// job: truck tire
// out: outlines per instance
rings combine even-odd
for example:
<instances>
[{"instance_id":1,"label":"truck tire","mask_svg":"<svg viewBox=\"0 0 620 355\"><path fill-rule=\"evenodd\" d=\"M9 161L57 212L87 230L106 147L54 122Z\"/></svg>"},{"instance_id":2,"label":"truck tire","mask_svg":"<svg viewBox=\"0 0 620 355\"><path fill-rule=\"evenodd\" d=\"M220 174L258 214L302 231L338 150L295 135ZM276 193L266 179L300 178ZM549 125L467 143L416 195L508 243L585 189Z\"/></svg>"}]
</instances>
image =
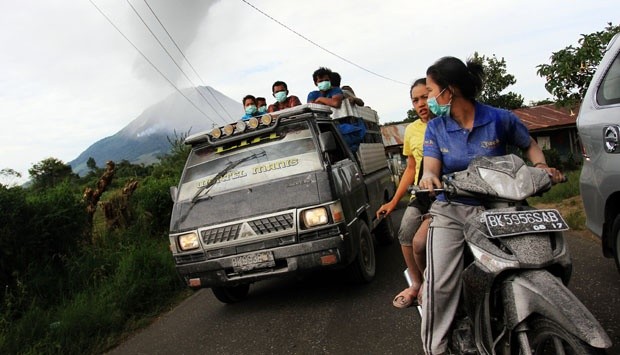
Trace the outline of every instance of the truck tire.
<instances>
[{"instance_id":1,"label":"truck tire","mask_svg":"<svg viewBox=\"0 0 620 355\"><path fill-rule=\"evenodd\" d=\"M358 252L356 258L349 266L347 270L351 280L356 283L368 283L372 281L375 275L376 269L376 264L373 240L372 236L367 225L362 222L359 230L358 247Z\"/></svg>"},{"instance_id":2,"label":"truck tire","mask_svg":"<svg viewBox=\"0 0 620 355\"><path fill-rule=\"evenodd\" d=\"M216 298L220 301L224 303L236 303L242 301L247 298L248 293L250 285L248 284L241 285L235 286L230 286L212 287L212 291Z\"/></svg>"},{"instance_id":3,"label":"truck tire","mask_svg":"<svg viewBox=\"0 0 620 355\"><path fill-rule=\"evenodd\" d=\"M373 232L378 245L383 245L381 246L390 245L396 240L396 236L392 221L391 215L386 215L381 221L374 230Z\"/></svg>"}]
</instances>

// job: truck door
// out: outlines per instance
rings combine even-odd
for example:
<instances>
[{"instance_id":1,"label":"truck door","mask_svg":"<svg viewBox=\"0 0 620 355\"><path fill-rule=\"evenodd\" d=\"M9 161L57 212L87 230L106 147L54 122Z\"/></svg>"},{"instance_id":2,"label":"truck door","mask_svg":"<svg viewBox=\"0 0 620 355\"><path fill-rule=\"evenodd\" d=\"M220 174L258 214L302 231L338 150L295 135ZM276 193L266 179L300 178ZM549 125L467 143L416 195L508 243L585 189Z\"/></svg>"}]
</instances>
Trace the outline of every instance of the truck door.
<instances>
[{"instance_id":1,"label":"truck door","mask_svg":"<svg viewBox=\"0 0 620 355\"><path fill-rule=\"evenodd\" d=\"M319 128L321 132L332 132L336 141L337 149L328 153L332 168L333 182L336 195L340 198L344 214L349 224L367 205L367 197L362 172L351 152L346 145L336 127L331 123L319 123Z\"/></svg>"}]
</instances>

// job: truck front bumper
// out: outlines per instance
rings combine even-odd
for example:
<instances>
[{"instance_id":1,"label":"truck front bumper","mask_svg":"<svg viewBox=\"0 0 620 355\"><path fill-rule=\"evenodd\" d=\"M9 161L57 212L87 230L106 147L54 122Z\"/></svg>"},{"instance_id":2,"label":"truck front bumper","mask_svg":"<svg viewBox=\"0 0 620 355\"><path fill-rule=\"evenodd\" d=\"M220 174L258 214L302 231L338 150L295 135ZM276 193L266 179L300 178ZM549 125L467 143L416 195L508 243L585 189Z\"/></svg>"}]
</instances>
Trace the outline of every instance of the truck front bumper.
<instances>
[{"instance_id":1,"label":"truck front bumper","mask_svg":"<svg viewBox=\"0 0 620 355\"><path fill-rule=\"evenodd\" d=\"M253 282L286 274L318 268L345 264L347 259L348 246L342 233L322 239L261 250L257 252L272 252L275 266L258 268L247 271L236 270L233 266L233 259L240 256L239 254L185 264L177 265L176 269L190 287L195 288L218 286L233 286Z\"/></svg>"}]
</instances>

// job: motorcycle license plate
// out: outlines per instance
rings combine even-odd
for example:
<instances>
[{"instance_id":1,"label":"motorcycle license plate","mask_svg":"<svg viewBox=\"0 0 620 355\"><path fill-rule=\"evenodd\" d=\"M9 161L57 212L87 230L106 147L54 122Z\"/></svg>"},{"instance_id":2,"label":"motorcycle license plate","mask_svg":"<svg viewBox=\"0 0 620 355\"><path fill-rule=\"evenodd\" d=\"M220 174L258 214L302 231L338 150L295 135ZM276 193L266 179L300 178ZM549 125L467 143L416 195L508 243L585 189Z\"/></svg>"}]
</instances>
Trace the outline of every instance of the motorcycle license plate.
<instances>
[{"instance_id":1,"label":"motorcycle license plate","mask_svg":"<svg viewBox=\"0 0 620 355\"><path fill-rule=\"evenodd\" d=\"M238 256L232 258L232 262L233 270L236 272L254 270L252 269L272 267L275 266L275 260L272 251L264 251L262 252L256 252L242 255Z\"/></svg>"},{"instance_id":2,"label":"motorcycle license plate","mask_svg":"<svg viewBox=\"0 0 620 355\"><path fill-rule=\"evenodd\" d=\"M491 237L499 237L541 232L563 231L569 229L567 224L559 212L553 209L543 209L539 210L516 211L496 212L485 212L482 218L487 227Z\"/></svg>"}]
</instances>

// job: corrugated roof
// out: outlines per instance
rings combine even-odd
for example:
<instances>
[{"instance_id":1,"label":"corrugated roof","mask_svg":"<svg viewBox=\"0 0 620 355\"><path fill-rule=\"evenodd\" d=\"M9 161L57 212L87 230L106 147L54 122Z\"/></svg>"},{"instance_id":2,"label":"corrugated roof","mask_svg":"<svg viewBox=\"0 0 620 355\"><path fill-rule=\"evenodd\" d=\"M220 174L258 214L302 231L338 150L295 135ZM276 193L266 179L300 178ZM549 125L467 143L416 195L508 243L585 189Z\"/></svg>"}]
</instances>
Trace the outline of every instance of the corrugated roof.
<instances>
[{"instance_id":1,"label":"corrugated roof","mask_svg":"<svg viewBox=\"0 0 620 355\"><path fill-rule=\"evenodd\" d=\"M568 109L562 108L558 108L553 104L548 104L531 107L528 107L512 110L527 127L531 131L543 130L575 125L578 112L578 110L572 112Z\"/></svg>"},{"instance_id":2,"label":"corrugated roof","mask_svg":"<svg viewBox=\"0 0 620 355\"><path fill-rule=\"evenodd\" d=\"M397 124L392 125L382 126L380 128L383 140L385 146L389 146L402 145L404 136L405 128L411 123L403 123Z\"/></svg>"}]
</instances>

